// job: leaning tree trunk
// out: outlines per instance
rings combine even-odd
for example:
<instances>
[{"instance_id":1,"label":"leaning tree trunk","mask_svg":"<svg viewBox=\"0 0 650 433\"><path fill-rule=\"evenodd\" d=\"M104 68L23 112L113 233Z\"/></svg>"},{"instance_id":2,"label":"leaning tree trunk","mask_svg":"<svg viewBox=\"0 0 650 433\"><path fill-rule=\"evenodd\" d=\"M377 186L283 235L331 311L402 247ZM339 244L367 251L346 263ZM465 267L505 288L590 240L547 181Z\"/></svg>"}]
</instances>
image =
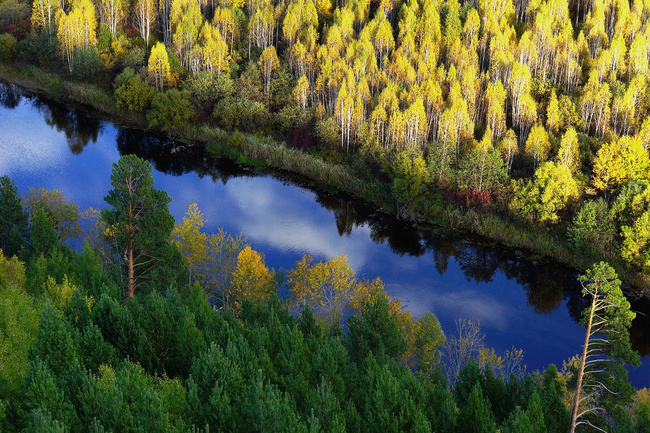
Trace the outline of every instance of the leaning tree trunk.
<instances>
[{"instance_id":1,"label":"leaning tree trunk","mask_svg":"<svg viewBox=\"0 0 650 433\"><path fill-rule=\"evenodd\" d=\"M572 410L571 417L570 433L574 433L576 427L579 404L586 361L592 326L596 300L597 300L597 291L593 297L589 317L581 361L577 380L576 393Z\"/></svg>"}]
</instances>

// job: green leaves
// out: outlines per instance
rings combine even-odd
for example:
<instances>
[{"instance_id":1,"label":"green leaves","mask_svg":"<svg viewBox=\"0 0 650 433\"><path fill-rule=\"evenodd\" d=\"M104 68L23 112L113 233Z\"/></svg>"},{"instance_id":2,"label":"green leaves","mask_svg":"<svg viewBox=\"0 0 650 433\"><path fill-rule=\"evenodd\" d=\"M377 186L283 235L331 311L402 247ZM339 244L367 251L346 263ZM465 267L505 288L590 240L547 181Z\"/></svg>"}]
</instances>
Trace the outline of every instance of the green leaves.
<instances>
[{"instance_id":1,"label":"green leaves","mask_svg":"<svg viewBox=\"0 0 650 433\"><path fill-rule=\"evenodd\" d=\"M564 165L551 162L541 163L535 174L534 180L529 182L518 190L510 206L522 217L529 216L541 223L548 222L555 223L560 219L558 213L567 207L571 201L576 200L579 195L578 185L569 168Z\"/></svg>"},{"instance_id":2,"label":"green leaves","mask_svg":"<svg viewBox=\"0 0 650 433\"><path fill-rule=\"evenodd\" d=\"M602 198L594 201L585 201L582 207L573 219L573 223L568 230L568 237L577 250L587 254L611 252L614 236L615 229L613 219L606 202Z\"/></svg>"},{"instance_id":3,"label":"green leaves","mask_svg":"<svg viewBox=\"0 0 650 433\"><path fill-rule=\"evenodd\" d=\"M164 131L175 129L180 129L189 126L191 120L195 117L195 113L189 100L189 92L175 89L171 89L164 92L159 92L155 94L151 103L151 109L147 114L147 119L150 126L159 128Z\"/></svg>"},{"instance_id":4,"label":"green leaves","mask_svg":"<svg viewBox=\"0 0 650 433\"><path fill-rule=\"evenodd\" d=\"M393 186L394 193L398 199L406 203L411 202L417 199L423 194L425 186L431 181L425 162L421 157L412 157L405 152L403 152L398 155L393 168L394 173Z\"/></svg>"},{"instance_id":5,"label":"green leaves","mask_svg":"<svg viewBox=\"0 0 650 433\"><path fill-rule=\"evenodd\" d=\"M102 220L107 226L106 234L110 244L116 246L115 257L119 265L125 267L126 280L122 283L128 290L129 297L133 297L136 287L148 284L149 274L162 263L170 265L169 245L168 241L175 222L168 209L168 205L171 200L165 191L156 190L153 185L152 168L150 164L134 155L126 155L113 165L111 176L111 184L113 188L104 199L113 209L103 209Z\"/></svg>"},{"instance_id":6,"label":"green leaves","mask_svg":"<svg viewBox=\"0 0 650 433\"><path fill-rule=\"evenodd\" d=\"M573 407L570 432L574 432L577 425L590 422L585 420L589 414L601 410L615 416L618 409L623 407L631 401L633 390L627 379L627 370L623 367L627 363L639 365L639 356L630 346L628 329L637 313L630 311L630 305L621 291L620 282L613 268L606 263L599 262L578 278L583 287L582 294L591 298L591 304L583 311L583 315L587 333L577 376L577 389ZM597 402L578 414L579 409L583 404L583 393L592 396L592 400Z\"/></svg>"},{"instance_id":7,"label":"green leaves","mask_svg":"<svg viewBox=\"0 0 650 433\"><path fill-rule=\"evenodd\" d=\"M144 79L131 68L127 67L115 79L114 86L117 105L121 108L136 112L140 112L148 108L154 96L155 89L148 84Z\"/></svg>"},{"instance_id":8,"label":"green leaves","mask_svg":"<svg viewBox=\"0 0 650 433\"><path fill-rule=\"evenodd\" d=\"M23 210L17 188L14 182L6 175L0 177L0 250L6 248L10 233L14 225L18 228L19 232L24 233L27 226L27 215Z\"/></svg>"}]
</instances>

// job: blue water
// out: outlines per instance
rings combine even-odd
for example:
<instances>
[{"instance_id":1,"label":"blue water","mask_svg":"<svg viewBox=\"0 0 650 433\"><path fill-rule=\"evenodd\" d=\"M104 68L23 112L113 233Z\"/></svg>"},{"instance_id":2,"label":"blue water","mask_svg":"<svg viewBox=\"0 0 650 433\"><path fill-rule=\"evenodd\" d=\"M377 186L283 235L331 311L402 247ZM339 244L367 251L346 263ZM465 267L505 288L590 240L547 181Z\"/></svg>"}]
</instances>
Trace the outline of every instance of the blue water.
<instances>
[{"instance_id":1,"label":"blue water","mask_svg":"<svg viewBox=\"0 0 650 433\"><path fill-rule=\"evenodd\" d=\"M331 192L315 191L286 178L282 179L236 166L227 161L215 160L194 149L179 148L137 131L123 129L78 110L72 110L34 98L23 97L14 100L5 95L0 106L0 175L7 174L15 181L22 195L31 186L60 190L83 209L106 207L103 198L110 188L111 165L124 153L137 153L153 162L155 187L167 191L171 198L170 211L177 220L181 219L190 203L196 202L207 220L205 231L214 232L221 228L232 233L243 233L254 249L264 253L267 265L277 270L288 269L306 253L318 260L327 260L344 253L360 278L383 279L388 292L417 318L430 310L438 317L446 333L453 332L455 320L462 318L478 321L486 336L485 344L500 353L514 346L523 349L528 370L542 369L552 362L558 365L580 351L585 331L574 321L582 308L574 271L553 263L534 263L510 250L485 246L447 235L423 234L410 225ZM647 360L648 342L636 337L638 349L646 353L644 365L630 373L634 386L650 386L650 364ZM636 326L634 335L644 336L646 325Z\"/></svg>"}]
</instances>

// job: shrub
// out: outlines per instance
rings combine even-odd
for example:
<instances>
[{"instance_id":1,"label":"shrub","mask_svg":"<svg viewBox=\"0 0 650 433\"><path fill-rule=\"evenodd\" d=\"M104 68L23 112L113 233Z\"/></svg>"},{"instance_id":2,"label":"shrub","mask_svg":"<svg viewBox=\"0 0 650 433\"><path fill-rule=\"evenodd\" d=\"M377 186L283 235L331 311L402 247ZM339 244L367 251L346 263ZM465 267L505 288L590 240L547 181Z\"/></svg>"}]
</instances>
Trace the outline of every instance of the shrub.
<instances>
[{"instance_id":1,"label":"shrub","mask_svg":"<svg viewBox=\"0 0 650 433\"><path fill-rule=\"evenodd\" d=\"M147 114L147 119L151 127L158 127L164 131L172 129L180 129L186 127L195 114L189 100L189 92L175 89L167 90L169 91L156 93L151 104L151 109Z\"/></svg>"},{"instance_id":2,"label":"shrub","mask_svg":"<svg viewBox=\"0 0 650 433\"><path fill-rule=\"evenodd\" d=\"M115 78L114 86L117 105L121 108L125 108L131 111L138 112L142 111L149 106L154 96L155 90L140 75L135 73L133 69L126 67L124 71Z\"/></svg>"},{"instance_id":3,"label":"shrub","mask_svg":"<svg viewBox=\"0 0 650 433\"><path fill-rule=\"evenodd\" d=\"M9 34L4 34L0 35L0 62L11 62L14 58L16 53L17 41L15 37Z\"/></svg>"},{"instance_id":4,"label":"shrub","mask_svg":"<svg viewBox=\"0 0 650 433\"><path fill-rule=\"evenodd\" d=\"M233 129L238 128L250 132L264 132L270 124L271 119L271 115L266 107L262 103L254 101L244 97L228 97L221 100L216 106L213 114L222 126L228 129Z\"/></svg>"}]
</instances>

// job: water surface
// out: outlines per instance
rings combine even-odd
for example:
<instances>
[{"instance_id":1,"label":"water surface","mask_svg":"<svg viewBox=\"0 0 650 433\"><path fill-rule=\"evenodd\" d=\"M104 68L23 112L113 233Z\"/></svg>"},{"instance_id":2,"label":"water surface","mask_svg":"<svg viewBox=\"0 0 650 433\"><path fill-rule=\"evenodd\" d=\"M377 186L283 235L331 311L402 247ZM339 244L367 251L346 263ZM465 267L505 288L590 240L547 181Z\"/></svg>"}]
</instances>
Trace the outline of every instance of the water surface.
<instances>
[{"instance_id":1,"label":"water surface","mask_svg":"<svg viewBox=\"0 0 650 433\"><path fill-rule=\"evenodd\" d=\"M134 153L153 162L155 187L167 191L171 198L170 211L177 220L181 219L190 203L197 203L207 220L205 231L214 232L221 228L233 233L244 233L253 248L265 254L267 265L276 269L288 269L306 253L318 260L327 260L342 254L346 256L359 277L371 279L381 277L389 293L417 318L429 310L435 313L447 333L452 332L455 319L464 318L480 322L486 345L500 353L513 347L524 349L528 370L542 369L552 362L558 365L580 351L585 331L576 322L584 305L579 293L576 272L564 266L543 261L535 262L514 250L466 239L447 233L422 232L411 225L334 192L312 189L289 177L259 173L226 160L213 158L196 148L181 146L156 136L117 126L81 109L70 108L35 97L21 95L0 84L0 175L7 174L15 181L22 195L32 186L60 190L81 208L106 206L103 198L109 190L111 166L123 154ZM646 330L650 329L648 319L640 316L634 323L632 334L634 346L645 356L643 366L630 373L635 386L650 386L649 344Z\"/></svg>"}]
</instances>

